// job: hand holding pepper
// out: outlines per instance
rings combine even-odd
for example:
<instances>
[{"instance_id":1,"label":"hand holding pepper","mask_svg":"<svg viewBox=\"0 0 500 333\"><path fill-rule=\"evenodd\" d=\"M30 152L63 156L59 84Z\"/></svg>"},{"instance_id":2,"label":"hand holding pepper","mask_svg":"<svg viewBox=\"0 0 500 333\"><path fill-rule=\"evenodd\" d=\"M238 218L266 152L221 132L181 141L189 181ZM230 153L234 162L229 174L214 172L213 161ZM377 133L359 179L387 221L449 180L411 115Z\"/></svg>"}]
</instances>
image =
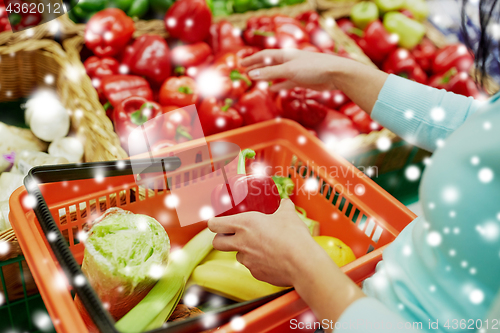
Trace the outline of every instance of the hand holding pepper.
<instances>
[{"instance_id":1,"label":"hand holding pepper","mask_svg":"<svg viewBox=\"0 0 500 333\"><path fill-rule=\"evenodd\" d=\"M217 216L227 216L250 211L255 211L267 214L272 214L278 209L281 200L278 189L272 177L266 176L246 175L245 164L247 158L255 158L255 151L249 149L245 149L240 153L237 170L238 175L229 178L226 184L219 185L213 190L211 198L213 208ZM226 200L229 194L231 200Z\"/></svg>"},{"instance_id":2,"label":"hand holding pepper","mask_svg":"<svg viewBox=\"0 0 500 333\"><path fill-rule=\"evenodd\" d=\"M130 73L146 77L153 85L160 85L164 80L170 76L171 70L169 49L165 40L159 36L145 34L134 40L134 43L126 48L122 62L129 69Z\"/></svg>"},{"instance_id":3,"label":"hand holding pepper","mask_svg":"<svg viewBox=\"0 0 500 333\"><path fill-rule=\"evenodd\" d=\"M99 12L92 17L86 25L85 34L85 45L98 56L113 56L119 54L125 47L129 41L135 29L133 20L127 16L124 12L116 8L109 8Z\"/></svg>"}]
</instances>

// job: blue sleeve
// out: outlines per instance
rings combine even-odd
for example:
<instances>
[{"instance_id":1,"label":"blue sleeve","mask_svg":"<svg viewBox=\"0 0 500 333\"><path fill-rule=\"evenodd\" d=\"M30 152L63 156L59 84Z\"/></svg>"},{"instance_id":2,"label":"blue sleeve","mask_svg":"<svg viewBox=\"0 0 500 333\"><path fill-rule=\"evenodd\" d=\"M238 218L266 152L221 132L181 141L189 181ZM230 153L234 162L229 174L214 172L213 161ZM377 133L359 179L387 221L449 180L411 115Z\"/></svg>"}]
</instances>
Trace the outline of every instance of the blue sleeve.
<instances>
[{"instance_id":1,"label":"blue sleeve","mask_svg":"<svg viewBox=\"0 0 500 333\"><path fill-rule=\"evenodd\" d=\"M380 124L410 143L429 151L435 151L438 140L443 140L466 121L465 120L481 106L481 102L475 100L471 97L467 97L417 83L394 75L390 75L379 94L378 99L372 111L371 117Z\"/></svg>"},{"instance_id":2,"label":"blue sleeve","mask_svg":"<svg viewBox=\"0 0 500 333\"><path fill-rule=\"evenodd\" d=\"M335 324L333 333L340 333L344 332L353 333L401 333L399 332L410 333L425 332L429 323L405 321L402 317L386 308L383 304L374 298L365 297L356 301L347 308Z\"/></svg>"}]
</instances>

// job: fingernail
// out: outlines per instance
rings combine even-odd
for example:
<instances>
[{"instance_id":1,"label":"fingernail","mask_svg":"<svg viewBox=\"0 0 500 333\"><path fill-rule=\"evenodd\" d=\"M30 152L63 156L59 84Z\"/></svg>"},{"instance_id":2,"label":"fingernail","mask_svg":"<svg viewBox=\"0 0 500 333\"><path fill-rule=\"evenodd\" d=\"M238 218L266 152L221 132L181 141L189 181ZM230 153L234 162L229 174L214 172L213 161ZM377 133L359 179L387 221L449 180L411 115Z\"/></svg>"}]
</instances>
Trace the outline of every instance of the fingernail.
<instances>
[{"instance_id":1,"label":"fingernail","mask_svg":"<svg viewBox=\"0 0 500 333\"><path fill-rule=\"evenodd\" d=\"M259 77L260 75L260 70L258 69L256 69L251 71L247 74L252 78L254 78L254 79Z\"/></svg>"}]
</instances>

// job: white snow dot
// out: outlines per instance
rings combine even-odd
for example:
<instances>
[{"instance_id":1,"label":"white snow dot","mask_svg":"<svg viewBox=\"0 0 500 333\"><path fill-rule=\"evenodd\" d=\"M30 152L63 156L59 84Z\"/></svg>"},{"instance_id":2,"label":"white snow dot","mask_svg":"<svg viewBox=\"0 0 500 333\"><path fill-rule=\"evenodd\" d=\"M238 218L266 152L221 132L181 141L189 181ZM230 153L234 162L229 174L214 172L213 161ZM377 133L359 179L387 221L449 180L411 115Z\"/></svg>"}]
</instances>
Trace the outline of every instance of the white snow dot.
<instances>
[{"instance_id":1,"label":"white snow dot","mask_svg":"<svg viewBox=\"0 0 500 333\"><path fill-rule=\"evenodd\" d=\"M445 143L443 139L439 139L437 140L436 141L436 146L440 148L444 146Z\"/></svg>"},{"instance_id":2,"label":"white snow dot","mask_svg":"<svg viewBox=\"0 0 500 333\"><path fill-rule=\"evenodd\" d=\"M51 331L53 330L53 326L51 320L49 316L46 312L38 310L33 315L33 322L38 329L45 332L46 331Z\"/></svg>"},{"instance_id":3,"label":"white snow dot","mask_svg":"<svg viewBox=\"0 0 500 333\"><path fill-rule=\"evenodd\" d=\"M470 268L469 272L471 275L475 275L477 272L476 268L472 267L473 268Z\"/></svg>"},{"instance_id":4,"label":"white snow dot","mask_svg":"<svg viewBox=\"0 0 500 333\"><path fill-rule=\"evenodd\" d=\"M412 119L414 116L414 112L412 110L409 110L405 111L404 115L406 119Z\"/></svg>"},{"instance_id":5,"label":"white snow dot","mask_svg":"<svg viewBox=\"0 0 500 333\"><path fill-rule=\"evenodd\" d=\"M490 130L492 126L491 123L492 122L487 121L483 123L483 128L486 130Z\"/></svg>"},{"instance_id":6,"label":"white snow dot","mask_svg":"<svg viewBox=\"0 0 500 333\"><path fill-rule=\"evenodd\" d=\"M230 196L226 194L227 195L223 195L221 198L221 203L224 204L230 204L231 202Z\"/></svg>"},{"instance_id":7,"label":"white snow dot","mask_svg":"<svg viewBox=\"0 0 500 333\"><path fill-rule=\"evenodd\" d=\"M95 178L94 178L97 183L102 183L104 180L104 175L101 173L99 173L95 175Z\"/></svg>"},{"instance_id":8,"label":"white snow dot","mask_svg":"<svg viewBox=\"0 0 500 333\"><path fill-rule=\"evenodd\" d=\"M382 137L381 137L376 141L376 145L379 150L382 151L388 151L391 147L392 143L390 139L388 137L384 136Z\"/></svg>"},{"instance_id":9,"label":"white snow dot","mask_svg":"<svg viewBox=\"0 0 500 333\"><path fill-rule=\"evenodd\" d=\"M357 195L360 196L364 194L366 190L364 185L360 184L359 184L355 186L354 190Z\"/></svg>"},{"instance_id":10,"label":"white snow dot","mask_svg":"<svg viewBox=\"0 0 500 333\"><path fill-rule=\"evenodd\" d=\"M398 304L398 309L400 310L404 310L405 306L404 308L404 305L401 303Z\"/></svg>"},{"instance_id":11,"label":"white snow dot","mask_svg":"<svg viewBox=\"0 0 500 333\"><path fill-rule=\"evenodd\" d=\"M461 267L464 268L466 268L468 266L468 262L466 261L462 261L461 263Z\"/></svg>"},{"instance_id":12,"label":"white snow dot","mask_svg":"<svg viewBox=\"0 0 500 333\"><path fill-rule=\"evenodd\" d=\"M236 331L241 331L245 328L246 324L244 319L241 317L236 317L232 319L230 323L231 328Z\"/></svg>"},{"instance_id":13,"label":"white snow dot","mask_svg":"<svg viewBox=\"0 0 500 333\"><path fill-rule=\"evenodd\" d=\"M440 233L436 231L431 231L427 236L427 243L432 247L438 246L441 244L442 238L441 234Z\"/></svg>"},{"instance_id":14,"label":"white snow dot","mask_svg":"<svg viewBox=\"0 0 500 333\"><path fill-rule=\"evenodd\" d=\"M333 27L335 24L335 20L333 18L329 17L325 20L326 25L329 27Z\"/></svg>"},{"instance_id":15,"label":"white snow dot","mask_svg":"<svg viewBox=\"0 0 500 333\"><path fill-rule=\"evenodd\" d=\"M194 23L195 22L191 19L186 19L185 23L187 27L192 27Z\"/></svg>"},{"instance_id":16,"label":"white snow dot","mask_svg":"<svg viewBox=\"0 0 500 333\"><path fill-rule=\"evenodd\" d=\"M487 30L488 32L494 40L498 41L500 38L500 24L499 24L495 22L490 22L492 23L488 24Z\"/></svg>"},{"instance_id":17,"label":"white snow dot","mask_svg":"<svg viewBox=\"0 0 500 333\"><path fill-rule=\"evenodd\" d=\"M213 314L208 313L204 315L202 321L203 319L203 323L204 327L208 329L208 328L213 327L213 324L214 326L216 322L217 324L217 317Z\"/></svg>"},{"instance_id":18,"label":"white snow dot","mask_svg":"<svg viewBox=\"0 0 500 333\"><path fill-rule=\"evenodd\" d=\"M470 161L472 165L477 165L481 162L480 161L479 157L475 156L473 156Z\"/></svg>"},{"instance_id":19,"label":"white snow dot","mask_svg":"<svg viewBox=\"0 0 500 333\"><path fill-rule=\"evenodd\" d=\"M106 31L103 36L104 40L109 41L110 41L114 38L114 34L112 32L108 31Z\"/></svg>"},{"instance_id":20,"label":"white snow dot","mask_svg":"<svg viewBox=\"0 0 500 333\"><path fill-rule=\"evenodd\" d=\"M216 120L216 126L220 128L223 128L226 124L226 120L222 117L218 117Z\"/></svg>"},{"instance_id":21,"label":"white snow dot","mask_svg":"<svg viewBox=\"0 0 500 333\"><path fill-rule=\"evenodd\" d=\"M297 138L297 140L300 145L304 145L307 141L307 138L305 136L301 135Z\"/></svg>"},{"instance_id":22,"label":"white snow dot","mask_svg":"<svg viewBox=\"0 0 500 333\"><path fill-rule=\"evenodd\" d=\"M235 37L241 36L242 32L242 30L240 28L234 27L232 31L232 35Z\"/></svg>"},{"instance_id":23,"label":"white snow dot","mask_svg":"<svg viewBox=\"0 0 500 333\"><path fill-rule=\"evenodd\" d=\"M456 251L453 249L452 248L449 252L449 255L452 257L456 255Z\"/></svg>"},{"instance_id":24,"label":"white snow dot","mask_svg":"<svg viewBox=\"0 0 500 333\"><path fill-rule=\"evenodd\" d=\"M337 213L333 213L332 216L332 218L336 220L337 219L339 218L339 214Z\"/></svg>"},{"instance_id":25,"label":"white snow dot","mask_svg":"<svg viewBox=\"0 0 500 333\"><path fill-rule=\"evenodd\" d=\"M104 302L103 305L104 308L108 310L110 307L110 303L108 302Z\"/></svg>"},{"instance_id":26,"label":"white snow dot","mask_svg":"<svg viewBox=\"0 0 500 333\"><path fill-rule=\"evenodd\" d=\"M190 307L194 307L198 305L199 303L199 296L194 293L187 293L183 298L184 304Z\"/></svg>"},{"instance_id":27,"label":"white snow dot","mask_svg":"<svg viewBox=\"0 0 500 333\"><path fill-rule=\"evenodd\" d=\"M154 279L159 279L163 276L164 270L164 268L160 265L152 264L149 270L149 276Z\"/></svg>"},{"instance_id":28,"label":"white snow dot","mask_svg":"<svg viewBox=\"0 0 500 333\"><path fill-rule=\"evenodd\" d=\"M121 66L120 64L118 71L119 69L119 73L124 75L129 73L129 67L126 65L122 64Z\"/></svg>"},{"instance_id":29,"label":"white snow dot","mask_svg":"<svg viewBox=\"0 0 500 333\"><path fill-rule=\"evenodd\" d=\"M201 208L199 212L199 215L202 220L207 220L215 216L214 211L211 206L205 206Z\"/></svg>"},{"instance_id":30,"label":"white snow dot","mask_svg":"<svg viewBox=\"0 0 500 333\"><path fill-rule=\"evenodd\" d=\"M452 211L449 212L449 216L452 218L456 217L456 212L452 210Z\"/></svg>"},{"instance_id":31,"label":"white snow dot","mask_svg":"<svg viewBox=\"0 0 500 333\"><path fill-rule=\"evenodd\" d=\"M0 306L4 303L5 297L4 297L2 292L0 292Z\"/></svg>"},{"instance_id":32,"label":"white snow dot","mask_svg":"<svg viewBox=\"0 0 500 333\"><path fill-rule=\"evenodd\" d=\"M179 204L179 199L177 195L170 193L172 194L167 195L165 199L165 205L169 208L173 209L174 208Z\"/></svg>"},{"instance_id":33,"label":"white snow dot","mask_svg":"<svg viewBox=\"0 0 500 333\"><path fill-rule=\"evenodd\" d=\"M313 192L319 189L319 183L317 179L315 178L310 178L306 180L305 185L305 190L309 192Z\"/></svg>"},{"instance_id":34,"label":"white snow dot","mask_svg":"<svg viewBox=\"0 0 500 333\"><path fill-rule=\"evenodd\" d=\"M419 179L421 174L421 173L420 169L416 166L415 165L411 165L406 168L405 173L406 178L411 181L415 181Z\"/></svg>"},{"instance_id":35,"label":"white snow dot","mask_svg":"<svg viewBox=\"0 0 500 333\"><path fill-rule=\"evenodd\" d=\"M449 272L450 270L451 272L451 266L447 266L446 265L445 270Z\"/></svg>"},{"instance_id":36,"label":"white snow dot","mask_svg":"<svg viewBox=\"0 0 500 333\"><path fill-rule=\"evenodd\" d=\"M431 285L429 288L430 293L431 292L435 292L436 290L436 286L435 285Z\"/></svg>"},{"instance_id":37,"label":"white snow dot","mask_svg":"<svg viewBox=\"0 0 500 333\"><path fill-rule=\"evenodd\" d=\"M8 242L0 240L0 255L4 255L8 253L10 248L10 246ZM1 305L1 301L0 303Z\"/></svg>"},{"instance_id":38,"label":"white snow dot","mask_svg":"<svg viewBox=\"0 0 500 333\"><path fill-rule=\"evenodd\" d=\"M475 289L470 292L469 297L470 302L474 304L479 304L483 302L484 298L484 294L481 290L477 289Z\"/></svg>"},{"instance_id":39,"label":"white snow dot","mask_svg":"<svg viewBox=\"0 0 500 333\"><path fill-rule=\"evenodd\" d=\"M496 216L497 220L499 220L500 222L500 212L496 214L498 215Z\"/></svg>"},{"instance_id":40,"label":"white snow dot","mask_svg":"<svg viewBox=\"0 0 500 333\"><path fill-rule=\"evenodd\" d=\"M429 209L434 209L435 208L435 204L432 202L431 201L428 205Z\"/></svg>"},{"instance_id":41,"label":"white snow dot","mask_svg":"<svg viewBox=\"0 0 500 333\"><path fill-rule=\"evenodd\" d=\"M443 227L443 233L445 234L449 234L450 230L450 228L449 227L445 227L444 229Z\"/></svg>"},{"instance_id":42,"label":"white snow dot","mask_svg":"<svg viewBox=\"0 0 500 333\"><path fill-rule=\"evenodd\" d=\"M51 242L55 241L57 238L57 234L54 232L49 232L47 235L47 239Z\"/></svg>"},{"instance_id":43,"label":"white snow dot","mask_svg":"<svg viewBox=\"0 0 500 333\"><path fill-rule=\"evenodd\" d=\"M85 285L86 281L85 277L82 275L77 275L74 279L74 284L77 286L81 286Z\"/></svg>"},{"instance_id":44,"label":"white snow dot","mask_svg":"<svg viewBox=\"0 0 500 333\"><path fill-rule=\"evenodd\" d=\"M479 180L483 183L488 183L492 181L494 177L494 175L493 171L489 168L485 168L487 167L480 169L478 176Z\"/></svg>"},{"instance_id":45,"label":"white snow dot","mask_svg":"<svg viewBox=\"0 0 500 333\"><path fill-rule=\"evenodd\" d=\"M454 187L448 187L444 189L442 193L442 196L445 202L449 203L453 203L457 201L459 197L459 191Z\"/></svg>"},{"instance_id":46,"label":"white snow dot","mask_svg":"<svg viewBox=\"0 0 500 333\"><path fill-rule=\"evenodd\" d=\"M493 241L497 240L500 234L500 229L497 223L491 222L484 223L486 224L476 226L476 230L485 240L489 241Z\"/></svg>"},{"instance_id":47,"label":"white snow dot","mask_svg":"<svg viewBox=\"0 0 500 333\"><path fill-rule=\"evenodd\" d=\"M35 206L36 208L36 199L33 195L29 194L31 195L26 195L23 199L23 204L26 208L33 209Z\"/></svg>"},{"instance_id":48,"label":"white snow dot","mask_svg":"<svg viewBox=\"0 0 500 333\"><path fill-rule=\"evenodd\" d=\"M431 110L431 117L434 121L439 122L445 119L446 114L445 113L444 109L440 107L436 107L432 109Z\"/></svg>"},{"instance_id":49,"label":"white snow dot","mask_svg":"<svg viewBox=\"0 0 500 333\"><path fill-rule=\"evenodd\" d=\"M44 82L49 85L52 85L55 81L55 79L53 75L51 74L47 74L44 79Z\"/></svg>"},{"instance_id":50,"label":"white snow dot","mask_svg":"<svg viewBox=\"0 0 500 333\"><path fill-rule=\"evenodd\" d=\"M427 157L423 159L423 161L424 165L428 166L429 165L432 163L432 159L429 157Z\"/></svg>"},{"instance_id":51,"label":"white snow dot","mask_svg":"<svg viewBox=\"0 0 500 333\"><path fill-rule=\"evenodd\" d=\"M171 17L167 19L167 26L170 27L174 27L176 24L176 19L172 17Z\"/></svg>"},{"instance_id":52,"label":"white snow dot","mask_svg":"<svg viewBox=\"0 0 500 333\"><path fill-rule=\"evenodd\" d=\"M412 250L410 246L409 245L405 245L402 250L403 255L406 256L410 256L412 254Z\"/></svg>"},{"instance_id":53,"label":"white snow dot","mask_svg":"<svg viewBox=\"0 0 500 333\"><path fill-rule=\"evenodd\" d=\"M80 230L82 231L79 231L77 235L77 239L81 242L85 242L87 240L88 236L87 232L83 231L85 230Z\"/></svg>"},{"instance_id":54,"label":"white snow dot","mask_svg":"<svg viewBox=\"0 0 500 333\"><path fill-rule=\"evenodd\" d=\"M120 160L116 162L116 167L121 170L125 168L125 161L121 160Z\"/></svg>"},{"instance_id":55,"label":"white snow dot","mask_svg":"<svg viewBox=\"0 0 500 333\"><path fill-rule=\"evenodd\" d=\"M453 229L453 233L455 234L459 234L460 232L460 228L456 227L454 228Z\"/></svg>"}]
</instances>

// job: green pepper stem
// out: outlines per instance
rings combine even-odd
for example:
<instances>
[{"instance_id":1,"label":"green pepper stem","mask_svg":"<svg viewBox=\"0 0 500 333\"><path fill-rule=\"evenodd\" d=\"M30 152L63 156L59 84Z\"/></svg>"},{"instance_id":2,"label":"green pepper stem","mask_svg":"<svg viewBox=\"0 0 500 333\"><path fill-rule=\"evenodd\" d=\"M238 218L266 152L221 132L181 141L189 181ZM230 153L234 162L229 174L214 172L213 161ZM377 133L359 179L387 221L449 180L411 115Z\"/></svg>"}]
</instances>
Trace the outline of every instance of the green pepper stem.
<instances>
[{"instance_id":1,"label":"green pepper stem","mask_svg":"<svg viewBox=\"0 0 500 333\"><path fill-rule=\"evenodd\" d=\"M300 212L304 217L307 217L307 214L305 209L299 206L295 205L296 210Z\"/></svg>"},{"instance_id":2,"label":"green pepper stem","mask_svg":"<svg viewBox=\"0 0 500 333\"><path fill-rule=\"evenodd\" d=\"M174 70L174 73L180 75L184 75L186 71L185 67L181 66L176 66Z\"/></svg>"},{"instance_id":3,"label":"green pepper stem","mask_svg":"<svg viewBox=\"0 0 500 333\"><path fill-rule=\"evenodd\" d=\"M229 98L226 98L224 103L225 103L221 108L221 109L223 112L227 112L228 110L231 106L233 102L233 100Z\"/></svg>"},{"instance_id":4,"label":"green pepper stem","mask_svg":"<svg viewBox=\"0 0 500 333\"><path fill-rule=\"evenodd\" d=\"M153 110L154 106L152 103L146 102L141 106L139 110L135 111L130 114L130 119L135 125L140 126L144 124L146 122L151 118L144 114L144 109L149 109Z\"/></svg>"},{"instance_id":5,"label":"green pepper stem","mask_svg":"<svg viewBox=\"0 0 500 333\"><path fill-rule=\"evenodd\" d=\"M452 77L458 73L457 69L454 67L453 67L445 73L441 79L441 83L444 84L449 83Z\"/></svg>"},{"instance_id":6,"label":"green pepper stem","mask_svg":"<svg viewBox=\"0 0 500 333\"><path fill-rule=\"evenodd\" d=\"M237 70L232 70L229 76L232 81L242 80L243 81L248 85L246 86L251 86L252 84L252 83L246 76L242 74Z\"/></svg>"},{"instance_id":7,"label":"green pepper stem","mask_svg":"<svg viewBox=\"0 0 500 333\"><path fill-rule=\"evenodd\" d=\"M192 140L193 138L192 136L187 130L184 126L179 126L176 131L176 139L180 138L178 137L183 137L189 139L187 140Z\"/></svg>"},{"instance_id":8,"label":"green pepper stem","mask_svg":"<svg viewBox=\"0 0 500 333\"><path fill-rule=\"evenodd\" d=\"M106 111L112 107L112 105L108 100L103 106L104 110Z\"/></svg>"},{"instance_id":9,"label":"green pepper stem","mask_svg":"<svg viewBox=\"0 0 500 333\"><path fill-rule=\"evenodd\" d=\"M283 199L288 198L293 192L295 185L292 179L285 177L277 176L273 176L272 178L276 185L278 189L280 197Z\"/></svg>"},{"instance_id":10,"label":"green pepper stem","mask_svg":"<svg viewBox=\"0 0 500 333\"><path fill-rule=\"evenodd\" d=\"M193 94L193 90L188 86L180 86L178 89L178 91L184 94Z\"/></svg>"},{"instance_id":11,"label":"green pepper stem","mask_svg":"<svg viewBox=\"0 0 500 333\"><path fill-rule=\"evenodd\" d=\"M239 157L237 169L237 174L240 175L246 175L246 160L247 158L251 159L255 159L255 155L256 155L255 151L251 149L245 149L240 153Z\"/></svg>"},{"instance_id":12,"label":"green pepper stem","mask_svg":"<svg viewBox=\"0 0 500 333\"><path fill-rule=\"evenodd\" d=\"M273 32L257 30L254 30L253 33L254 35L261 36L270 37L274 36L274 33Z\"/></svg>"}]
</instances>

